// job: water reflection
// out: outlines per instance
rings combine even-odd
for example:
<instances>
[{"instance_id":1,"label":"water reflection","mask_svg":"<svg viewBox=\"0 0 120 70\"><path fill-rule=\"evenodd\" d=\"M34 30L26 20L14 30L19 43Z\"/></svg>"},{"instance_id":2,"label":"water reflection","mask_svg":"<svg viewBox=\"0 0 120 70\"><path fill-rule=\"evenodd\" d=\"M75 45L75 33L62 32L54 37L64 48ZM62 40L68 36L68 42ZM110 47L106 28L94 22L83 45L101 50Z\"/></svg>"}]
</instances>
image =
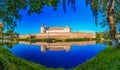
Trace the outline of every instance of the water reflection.
<instances>
[{"instance_id":1,"label":"water reflection","mask_svg":"<svg viewBox=\"0 0 120 70\"><path fill-rule=\"evenodd\" d=\"M89 41L75 42L62 42L52 43L42 42L38 42L34 43L23 41L19 41L19 44L23 44L34 45L38 45L42 48L39 49L44 53L45 53L47 49L53 51L58 51L63 50L70 51L72 45L78 45L79 46L91 44L96 44L96 41Z\"/></svg>"},{"instance_id":2,"label":"water reflection","mask_svg":"<svg viewBox=\"0 0 120 70\"><path fill-rule=\"evenodd\" d=\"M15 45L18 44L18 41L5 40L0 40L0 46L2 46L2 47L7 49L11 48Z\"/></svg>"},{"instance_id":3,"label":"water reflection","mask_svg":"<svg viewBox=\"0 0 120 70\"><path fill-rule=\"evenodd\" d=\"M34 43L22 41L19 41L18 44L12 44L13 46L9 48L8 48L11 53L21 58L23 58L30 61L43 65L46 67L51 68L64 68L66 69L73 68L83 63L97 55L100 51L106 48L106 46L102 44L96 44L96 41L90 41L74 42L58 42L54 43L38 42ZM10 41L6 42L7 43ZM9 44L11 44L10 42ZM5 43L4 45L6 45Z\"/></svg>"}]
</instances>

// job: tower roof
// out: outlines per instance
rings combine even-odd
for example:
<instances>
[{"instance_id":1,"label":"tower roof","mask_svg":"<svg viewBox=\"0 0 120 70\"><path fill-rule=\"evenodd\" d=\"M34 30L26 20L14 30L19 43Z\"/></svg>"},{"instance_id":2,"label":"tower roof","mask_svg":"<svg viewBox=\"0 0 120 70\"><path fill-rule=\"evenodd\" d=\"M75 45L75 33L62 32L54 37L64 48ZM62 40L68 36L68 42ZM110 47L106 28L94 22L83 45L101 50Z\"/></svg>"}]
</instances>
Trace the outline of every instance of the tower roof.
<instances>
[{"instance_id":1,"label":"tower roof","mask_svg":"<svg viewBox=\"0 0 120 70\"><path fill-rule=\"evenodd\" d=\"M42 26L42 27L46 27L44 23Z\"/></svg>"}]
</instances>

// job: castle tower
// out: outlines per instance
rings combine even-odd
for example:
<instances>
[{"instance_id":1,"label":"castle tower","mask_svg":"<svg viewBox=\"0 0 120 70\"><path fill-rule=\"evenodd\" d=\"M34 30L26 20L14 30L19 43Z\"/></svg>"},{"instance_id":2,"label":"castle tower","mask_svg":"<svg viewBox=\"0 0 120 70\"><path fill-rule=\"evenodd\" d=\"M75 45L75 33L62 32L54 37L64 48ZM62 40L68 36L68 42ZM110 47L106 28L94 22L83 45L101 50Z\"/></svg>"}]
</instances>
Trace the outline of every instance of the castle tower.
<instances>
[{"instance_id":1,"label":"castle tower","mask_svg":"<svg viewBox=\"0 0 120 70\"><path fill-rule=\"evenodd\" d=\"M41 49L40 49L42 53L45 53L46 51L46 46L42 45L41 44Z\"/></svg>"},{"instance_id":2,"label":"castle tower","mask_svg":"<svg viewBox=\"0 0 120 70\"><path fill-rule=\"evenodd\" d=\"M41 27L41 33L45 33L46 31L46 26L43 24Z\"/></svg>"},{"instance_id":3,"label":"castle tower","mask_svg":"<svg viewBox=\"0 0 120 70\"><path fill-rule=\"evenodd\" d=\"M69 26L67 25L65 28L65 32L71 32L71 30Z\"/></svg>"}]
</instances>

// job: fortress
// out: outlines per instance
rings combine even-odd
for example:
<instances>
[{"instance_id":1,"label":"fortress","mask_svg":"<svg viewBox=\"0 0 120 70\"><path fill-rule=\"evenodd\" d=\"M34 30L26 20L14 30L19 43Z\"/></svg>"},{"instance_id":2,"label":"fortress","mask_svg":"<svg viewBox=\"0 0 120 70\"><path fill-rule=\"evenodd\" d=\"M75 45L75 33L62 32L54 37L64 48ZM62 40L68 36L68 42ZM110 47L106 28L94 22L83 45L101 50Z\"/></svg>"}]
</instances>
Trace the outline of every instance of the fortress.
<instances>
[{"instance_id":1,"label":"fortress","mask_svg":"<svg viewBox=\"0 0 120 70\"><path fill-rule=\"evenodd\" d=\"M71 32L71 30L69 26L64 27L66 28L58 27L52 27L46 28L45 24L44 26L43 24L41 28L41 33L67 33Z\"/></svg>"},{"instance_id":2,"label":"fortress","mask_svg":"<svg viewBox=\"0 0 120 70\"><path fill-rule=\"evenodd\" d=\"M38 38L49 38L62 39L75 38L96 38L96 37L95 33L81 32L72 32L70 27L69 26L63 27L65 28L61 27L47 27L44 25L43 25L40 27L41 33L37 34L29 34L19 35L19 38L33 38L31 37Z\"/></svg>"}]
</instances>

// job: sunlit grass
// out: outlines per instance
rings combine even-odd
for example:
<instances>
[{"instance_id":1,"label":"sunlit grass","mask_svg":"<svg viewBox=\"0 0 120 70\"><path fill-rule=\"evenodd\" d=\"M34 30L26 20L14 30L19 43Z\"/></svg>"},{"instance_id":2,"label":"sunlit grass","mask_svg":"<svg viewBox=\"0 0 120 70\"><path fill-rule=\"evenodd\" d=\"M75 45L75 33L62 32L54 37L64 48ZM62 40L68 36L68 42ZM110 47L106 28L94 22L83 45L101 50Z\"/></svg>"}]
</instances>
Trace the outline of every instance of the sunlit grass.
<instances>
[{"instance_id":1,"label":"sunlit grass","mask_svg":"<svg viewBox=\"0 0 120 70\"><path fill-rule=\"evenodd\" d=\"M100 52L97 56L92 59L81 65L80 65L73 70L120 70L120 48L115 48L109 47L111 48L108 48Z\"/></svg>"},{"instance_id":2,"label":"sunlit grass","mask_svg":"<svg viewBox=\"0 0 120 70\"><path fill-rule=\"evenodd\" d=\"M13 55L6 49L4 49L0 47L0 70L55 70L52 68L47 68L41 65L37 64L34 63L23 59L17 57ZM59 68L56 70L64 70L60 68Z\"/></svg>"},{"instance_id":3,"label":"sunlit grass","mask_svg":"<svg viewBox=\"0 0 120 70\"><path fill-rule=\"evenodd\" d=\"M4 46L4 43L0 43L0 70L55 70L53 68L46 68L46 67L39 64L36 64L34 63L21 58L19 58L16 56L12 54L11 55L11 51L10 53L7 49L1 47L3 44ZM56 70L65 70L62 68L58 68Z\"/></svg>"}]
</instances>

